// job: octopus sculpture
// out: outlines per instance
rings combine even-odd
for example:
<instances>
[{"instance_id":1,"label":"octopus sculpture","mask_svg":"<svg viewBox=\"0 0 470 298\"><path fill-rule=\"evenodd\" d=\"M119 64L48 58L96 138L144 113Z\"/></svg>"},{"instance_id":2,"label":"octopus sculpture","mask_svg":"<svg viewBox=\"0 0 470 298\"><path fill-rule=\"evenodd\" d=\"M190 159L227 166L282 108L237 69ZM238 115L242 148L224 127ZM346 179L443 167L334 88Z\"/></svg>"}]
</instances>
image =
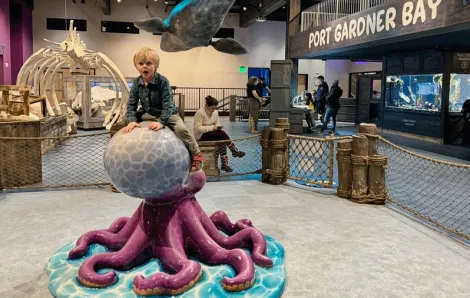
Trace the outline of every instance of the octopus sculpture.
<instances>
[{"instance_id":1,"label":"octopus sculpture","mask_svg":"<svg viewBox=\"0 0 470 298\"><path fill-rule=\"evenodd\" d=\"M137 276L133 281L133 290L136 294L144 296L155 295L175 295L183 293L195 285L202 276L201 264L192 258L198 259L209 265L230 264L237 273L233 278L225 277L221 280L225 291L243 291L252 286L255 280L255 264L261 267L271 267L274 263L266 255L266 243L265 236L253 226L251 220L243 219L233 224L224 212L218 211L210 216L206 215L195 197L205 184L206 178L203 171L189 174L190 156L184 145L168 127L156 132L146 128L145 123L128 134L117 133L110 141L105 151L104 158L105 167L114 186L124 193L143 200L132 216L119 218L107 229L87 232L78 239L74 248L69 251L68 259L76 259L86 255L91 245L100 244L112 251L91 256L82 263L78 272L78 281L87 287L100 288L109 286L117 282L117 274L113 271L97 273L101 269L127 270L144 263L153 258L161 260L166 272L156 272L150 276ZM249 249L251 254L244 250Z\"/></svg>"}]
</instances>

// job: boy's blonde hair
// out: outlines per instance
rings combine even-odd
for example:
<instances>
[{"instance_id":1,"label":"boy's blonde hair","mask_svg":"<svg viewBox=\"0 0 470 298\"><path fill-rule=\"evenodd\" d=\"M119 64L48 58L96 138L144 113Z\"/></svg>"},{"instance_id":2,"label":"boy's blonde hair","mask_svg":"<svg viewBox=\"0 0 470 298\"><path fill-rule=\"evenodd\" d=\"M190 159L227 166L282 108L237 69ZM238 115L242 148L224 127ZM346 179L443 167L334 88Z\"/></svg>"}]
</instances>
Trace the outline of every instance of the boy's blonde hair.
<instances>
[{"instance_id":1,"label":"boy's blonde hair","mask_svg":"<svg viewBox=\"0 0 470 298\"><path fill-rule=\"evenodd\" d=\"M137 63L144 60L151 61L152 61L156 68L160 67L159 66L160 59L156 51L153 49L147 47L143 47L136 52L133 59L134 63L134 65L137 65Z\"/></svg>"}]
</instances>

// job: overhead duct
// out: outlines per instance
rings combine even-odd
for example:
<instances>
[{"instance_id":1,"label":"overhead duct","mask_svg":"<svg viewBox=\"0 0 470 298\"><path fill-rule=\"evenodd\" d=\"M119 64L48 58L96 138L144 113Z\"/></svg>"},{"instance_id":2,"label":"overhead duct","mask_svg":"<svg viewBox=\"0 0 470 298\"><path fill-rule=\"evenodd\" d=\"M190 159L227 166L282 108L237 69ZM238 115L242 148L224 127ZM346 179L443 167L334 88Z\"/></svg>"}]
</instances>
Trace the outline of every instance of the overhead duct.
<instances>
[{"instance_id":1,"label":"overhead duct","mask_svg":"<svg viewBox=\"0 0 470 298\"><path fill-rule=\"evenodd\" d=\"M240 27L247 27L256 22L259 17L265 17L280 8L287 4L287 0L251 0L247 0L247 11L240 14ZM259 5L261 2L261 6Z\"/></svg>"}]
</instances>

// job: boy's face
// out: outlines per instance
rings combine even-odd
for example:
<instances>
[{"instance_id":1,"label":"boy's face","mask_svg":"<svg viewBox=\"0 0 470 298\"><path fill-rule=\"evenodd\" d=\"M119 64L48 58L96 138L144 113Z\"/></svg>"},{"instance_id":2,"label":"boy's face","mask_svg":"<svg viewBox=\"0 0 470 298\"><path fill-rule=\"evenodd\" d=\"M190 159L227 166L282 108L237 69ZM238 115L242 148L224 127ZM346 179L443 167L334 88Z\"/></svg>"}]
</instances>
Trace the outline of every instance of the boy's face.
<instances>
[{"instance_id":1,"label":"boy's face","mask_svg":"<svg viewBox=\"0 0 470 298\"><path fill-rule=\"evenodd\" d=\"M152 80L156 70L155 64L153 62L146 59L141 60L143 61L136 61L136 67L139 72L143 78L144 80L148 81Z\"/></svg>"}]
</instances>

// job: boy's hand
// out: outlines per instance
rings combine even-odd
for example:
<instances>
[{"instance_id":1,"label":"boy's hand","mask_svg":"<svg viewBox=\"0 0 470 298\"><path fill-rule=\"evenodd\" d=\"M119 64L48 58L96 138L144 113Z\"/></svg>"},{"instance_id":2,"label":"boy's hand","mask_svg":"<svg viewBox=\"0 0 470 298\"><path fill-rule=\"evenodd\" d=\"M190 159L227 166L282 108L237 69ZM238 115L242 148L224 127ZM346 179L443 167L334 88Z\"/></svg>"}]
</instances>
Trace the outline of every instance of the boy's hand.
<instances>
[{"instance_id":1,"label":"boy's hand","mask_svg":"<svg viewBox=\"0 0 470 298\"><path fill-rule=\"evenodd\" d=\"M132 122L127 125L127 126L123 128L122 133L125 134L126 134L132 131L135 127L139 127L140 129L140 125L136 122Z\"/></svg>"},{"instance_id":2,"label":"boy's hand","mask_svg":"<svg viewBox=\"0 0 470 298\"><path fill-rule=\"evenodd\" d=\"M159 122L153 122L147 127L152 130L157 131L163 128L163 125Z\"/></svg>"}]
</instances>

